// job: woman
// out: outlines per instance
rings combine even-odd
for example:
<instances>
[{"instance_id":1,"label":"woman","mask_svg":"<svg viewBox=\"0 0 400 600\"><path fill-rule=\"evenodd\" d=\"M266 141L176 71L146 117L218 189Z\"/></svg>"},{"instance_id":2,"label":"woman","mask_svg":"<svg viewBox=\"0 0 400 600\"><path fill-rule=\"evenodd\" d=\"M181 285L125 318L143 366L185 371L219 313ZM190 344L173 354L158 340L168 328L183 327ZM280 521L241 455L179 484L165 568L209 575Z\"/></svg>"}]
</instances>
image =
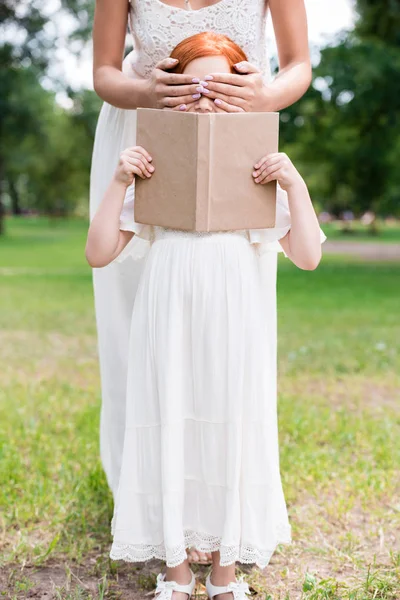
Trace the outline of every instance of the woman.
<instances>
[{"instance_id":1,"label":"woman","mask_svg":"<svg viewBox=\"0 0 400 600\"><path fill-rule=\"evenodd\" d=\"M278 240L290 260L301 269L314 270L320 261L323 236L304 181L287 156L279 152L258 158L257 165L247 165L257 184L278 180L276 224L270 229L209 232L179 231L135 223L132 196L134 177L151 178L160 164L153 164L152 149L135 146L122 152L120 162L89 229L86 255L91 266L103 268L119 257L135 235L149 240L151 244L133 308L129 349L125 440L112 527L114 536L110 557L134 562L160 558L166 561L169 591L191 594L195 580L187 562L186 548L191 544L213 553L213 568L206 581L209 598L227 592L226 587L235 582L235 562L254 563L264 569L278 544L291 542L290 528L280 479L276 403L274 351L271 352L269 326L260 286L259 253ZM185 38L170 55L179 60L179 72L199 77L202 82L210 68L229 74L235 62L246 59L243 51L226 36L205 32ZM218 112L215 103L205 95L194 103L192 110L198 113ZM161 573L156 591L162 595L166 588ZM252 195L245 199L251 207ZM232 160L227 151L226 161Z\"/></svg>"},{"instance_id":2,"label":"woman","mask_svg":"<svg viewBox=\"0 0 400 600\"><path fill-rule=\"evenodd\" d=\"M90 208L93 216L111 179L121 151L135 143L135 110L138 106L188 110L205 88L190 76L165 72L172 64L167 58L174 47L189 35L208 30L229 35L246 53L249 61L236 70L242 75L209 73L214 78L208 81L209 97L220 101L219 110L231 111L244 110L275 111L290 105L303 95L311 81L311 74L304 0L232 0L220 0L214 3L206 0L131 0L97 0L94 27L94 84L96 92L105 101L99 119L94 146L91 175ZM102 461L110 487L115 495L120 471L125 419L125 392L130 318L143 261L138 260L112 264L104 269L93 271L102 389L102 402L100 436ZM270 328L276 328L275 306L277 257L275 251L263 254L262 265L265 299L270 316ZM271 84L265 27L268 8L271 13L278 49L280 68L278 75ZM128 18L135 48L122 63ZM193 560L199 556L193 553Z\"/></svg>"}]
</instances>

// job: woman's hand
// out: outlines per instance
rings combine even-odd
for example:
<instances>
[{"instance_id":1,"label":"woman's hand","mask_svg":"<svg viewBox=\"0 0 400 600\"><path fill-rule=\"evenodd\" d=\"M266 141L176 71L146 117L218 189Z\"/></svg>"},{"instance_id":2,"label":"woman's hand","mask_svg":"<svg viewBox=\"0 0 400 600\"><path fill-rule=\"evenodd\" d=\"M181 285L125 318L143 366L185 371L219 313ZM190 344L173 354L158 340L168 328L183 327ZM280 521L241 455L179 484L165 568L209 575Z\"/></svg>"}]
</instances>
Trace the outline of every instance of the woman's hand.
<instances>
[{"instance_id":1,"label":"woman's hand","mask_svg":"<svg viewBox=\"0 0 400 600\"><path fill-rule=\"evenodd\" d=\"M242 74L222 73L215 73L205 76L204 81L199 82L202 88L201 93L214 100L217 107L225 112L264 112L273 110L272 104L268 99L267 87L264 84L260 71L253 65L246 61L244 61L233 66Z\"/></svg>"},{"instance_id":2,"label":"woman's hand","mask_svg":"<svg viewBox=\"0 0 400 600\"><path fill-rule=\"evenodd\" d=\"M300 183L304 185L304 181L300 174L294 166L288 156L284 153L271 153L261 158L254 166L254 170L252 174L256 183L265 184L273 180L277 180L282 188L287 191L292 187Z\"/></svg>"},{"instance_id":3,"label":"woman's hand","mask_svg":"<svg viewBox=\"0 0 400 600\"><path fill-rule=\"evenodd\" d=\"M127 187L133 183L135 175L137 175L143 179L150 178L155 169L150 163L152 158L146 150L140 146L135 146L126 149L121 153L118 165L114 177L116 181L123 184Z\"/></svg>"},{"instance_id":4,"label":"woman's hand","mask_svg":"<svg viewBox=\"0 0 400 600\"><path fill-rule=\"evenodd\" d=\"M169 73L165 71L176 65L179 61L177 59L167 58L159 62L153 70L147 82L147 95L149 108L177 110L186 110L187 106L200 98L200 94L197 89L200 83L200 79L187 74Z\"/></svg>"}]
</instances>

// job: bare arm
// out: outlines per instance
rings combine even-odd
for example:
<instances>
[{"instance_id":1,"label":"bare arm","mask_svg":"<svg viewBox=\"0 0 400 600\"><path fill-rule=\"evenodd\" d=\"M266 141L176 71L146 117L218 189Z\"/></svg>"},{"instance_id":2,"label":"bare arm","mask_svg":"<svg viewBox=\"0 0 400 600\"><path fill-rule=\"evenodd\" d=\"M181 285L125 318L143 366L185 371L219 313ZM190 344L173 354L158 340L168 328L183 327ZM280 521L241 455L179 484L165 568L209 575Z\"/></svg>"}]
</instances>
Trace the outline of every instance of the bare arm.
<instances>
[{"instance_id":1,"label":"bare arm","mask_svg":"<svg viewBox=\"0 0 400 600\"><path fill-rule=\"evenodd\" d=\"M280 244L290 260L301 269L314 270L318 265L321 259L321 240L319 223L305 182L289 158L285 153L273 153L263 157L255 166L253 173L254 181L260 184L264 184L276 179L282 188L287 192L290 215L291 228L287 234L279 240Z\"/></svg>"},{"instance_id":2,"label":"bare arm","mask_svg":"<svg viewBox=\"0 0 400 600\"><path fill-rule=\"evenodd\" d=\"M122 251L135 234L131 231L120 231L120 217L126 193L127 187L131 185L135 176L139 176L143 179L150 178L155 169L150 163L152 157L139 145L122 152L119 163L113 178L91 223L89 228L85 252L88 263L95 268L101 268L112 262Z\"/></svg>"},{"instance_id":3,"label":"bare arm","mask_svg":"<svg viewBox=\"0 0 400 600\"><path fill-rule=\"evenodd\" d=\"M121 211L124 201L126 190L126 186L114 178L108 188L104 196L100 206L90 225L88 235L85 253L86 258L90 266L94 268L100 268L106 266L118 256L134 235L134 233L129 231L121 231L119 228Z\"/></svg>"},{"instance_id":4,"label":"bare arm","mask_svg":"<svg viewBox=\"0 0 400 600\"><path fill-rule=\"evenodd\" d=\"M275 79L268 87L267 93L271 103L270 110L278 111L296 102L306 91L310 85L312 76L308 42L308 32L307 19L304 0L268 0L277 44L279 63L279 71Z\"/></svg>"},{"instance_id":5,"label":"bare arm","mask_svg":"<svg viewBox=\"0 0 400 600\"><path fill-rule=\"evenodd\" d=\"M93 73L94 87L97 94L104 100L115 106L128 109L142 106L145 101L144 94L144 80L131 80L122 73L122 63L124 53L129 4L127 0L96 0L93 31Z\"/></svg>"},{"instance_id":6,"label":"bare arm","mask_svg":"<svg viewBox=\"0 0 400 600\"><path fill-rule=\"evenodd\" d=\"M318 220L313 207L306 184L303 179L287 190L291 219L291 228L287 234L282 238L279 241L288 258L297 266L302 269L311 270L315 269L318 265L322 255Z\"/></svg>"},{"instance_id":7,"label":"bare arm","mask_svg":"<svg viewBox=\"0 0 400 600\"><path fill-rule=\"evenodd\" d=\"M136 79L130 78L123 74L122 70L129 5L128 0L96 0L93 33L93 76L95 92L105 101L119 108L128 109L134 109L139 107L160 108L168 107L175 110L179 110L179 106L192 102L199 80L193 83L191 75L168 73L164 70L170 68L178 61L172 62L167 57L158 63L149 79Z\"/></svg>"},{"instance_id":8,"label":"bare arm","mask_svg":"<svg viewBox=\"0 0 400 600\"><path fill-rule=\"evenodd\" d=\"M311 66L309 54L307 21L304 0L269 0L270 9L277 43L280 67L278 75L271 83L265 84L262 75L256 66L246 61L233 65L240 75L233 73L211 73L206 75L200 86L201 93L205 93L217 104L218 108L217 112L261 112L278 111L296 102L307 90L311 81ZM208 91L204 92L205 87Z\"/></svg>"}]
</instances>

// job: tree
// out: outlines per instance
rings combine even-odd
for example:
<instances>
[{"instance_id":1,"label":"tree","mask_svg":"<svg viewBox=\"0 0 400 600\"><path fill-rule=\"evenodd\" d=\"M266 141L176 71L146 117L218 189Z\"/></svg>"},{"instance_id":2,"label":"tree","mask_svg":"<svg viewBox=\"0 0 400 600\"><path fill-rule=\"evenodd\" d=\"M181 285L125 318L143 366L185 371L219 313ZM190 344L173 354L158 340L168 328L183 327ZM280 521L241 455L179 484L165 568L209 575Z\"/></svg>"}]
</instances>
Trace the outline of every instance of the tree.
<instances>
[{"instance_id":1,"label":"tree","mask_svg":"<svg viewBox=\"0 0 400 600\"><path fill-rule=\"evenodd\" d=\"M399 214L399 203L395 193L397 187L392 184L394 166L400 159L398 155L400 132L400 48L371 37L363 41L353 34L349 34L335 44L322 50L320 63L314 70L313 85L307 94L295 106L285 110L281 117L289 122L282 126L282 136L306 166L316 193L327 209L337 213L346 208L350 208L359 215L369 209L375 212Z\"/></svg>"},{"instance_id":2,"label":"tree","mask_svg":"<svg viewBox=\"0 0 400 600\"><path fill-rule=\"evenodd\" d=\"M367 41L380 41L388 45L400 48L400 0L356 0L355 5L359 17L356 24L355 32L358 38Z\"/></svg>"},{"instance_id":3,"label":"tree","mask_svg":"<svg viewBox=\"0 0 400 600\"><path fill-rule=\"evenodd\" d=\"M54 95L48 95L40 83L46 73L56 41L57 35L56 30L51 34L46 26L52 16L45 12L46 4L37 0L3 0L0 6L0 87L1 91L0 110L0 233L2 233L4 209L3 199L6 189L11 196L14 213L21 212L21 200L19 191L31 170L29 165L36 164L48 145L44 137L51 135L45 122L58 117L63 122L62 115L55 106ZM63 9L76 17L82 25L74 30L74 36L84 38L88 35L91 16L92 3L85 0L62 0ZM29 157L28 149L33 154ZM39 158L37 151L40 147Z\"/></svg>"}]
</instances>

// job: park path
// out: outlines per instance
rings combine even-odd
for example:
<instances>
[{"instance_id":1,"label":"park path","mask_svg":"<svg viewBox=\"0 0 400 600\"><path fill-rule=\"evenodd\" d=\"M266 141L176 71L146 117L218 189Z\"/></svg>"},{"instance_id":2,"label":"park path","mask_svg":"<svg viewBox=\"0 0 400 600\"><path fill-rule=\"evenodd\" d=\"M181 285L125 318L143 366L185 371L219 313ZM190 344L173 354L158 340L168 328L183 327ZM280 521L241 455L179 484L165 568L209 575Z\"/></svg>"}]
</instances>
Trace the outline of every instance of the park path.
<instances>
[{"instance_id":1,"label":"park path","mask_svg":"<svg viewBox=\"0 0 400 600\"><path fill-rule=\"evenodd\" d=\"M358 241L326 240L323 245L323 252L327 254L342 254L355 256L363 258L367 260L388 261L400 261L400 244L396 243L362 242Z\"/></svg>"}]
</instances>

